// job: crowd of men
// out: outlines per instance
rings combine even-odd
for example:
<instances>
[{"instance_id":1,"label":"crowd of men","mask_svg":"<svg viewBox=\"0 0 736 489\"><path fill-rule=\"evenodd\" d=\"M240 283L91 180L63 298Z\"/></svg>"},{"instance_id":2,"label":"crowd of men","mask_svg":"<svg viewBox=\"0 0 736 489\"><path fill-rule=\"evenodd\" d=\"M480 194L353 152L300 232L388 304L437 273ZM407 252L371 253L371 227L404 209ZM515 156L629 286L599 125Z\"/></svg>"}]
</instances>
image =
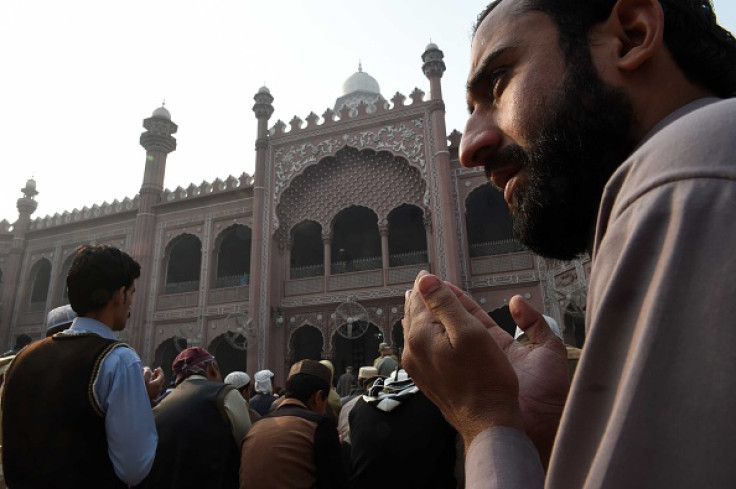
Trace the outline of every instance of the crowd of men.
<instances>
[{"instance_id":1,"label":"crowd of men","mask_svg":"<svg viewBox=\"0 0 736 489\"><path fill-rule=\"evenodd\" d=\"M460 162L467 167L480 166L503 193L512 214L515 234L526 246L543 256L567 260L589 251L592 261L586 318L587 340L571 385L567 350L544 317L519 295L510 300L510 314L525 336L522 343L505 332L460 288L422 271L406 296L404 326L405 348L400 359L384 344L374 365L341 375L334 389L332 364L304 359L290 367L283 396L274 395L270 370L255 372L253 392L247 372L233 372L223 381L216 359L203 348L185 348L173 362L174 386L164 391L162 370L143 367L137 353L115 338L128 320L141 267L123 251L104 245L79 247L66 280L70 305L48 315L49 336L8 352L2 388L2 460L9 488L85 487L364 488L388 484L406 488L614 488L733 487L736 476L731 447L736 436L736 354L736 263L731 257L736 241L736 40L718 25L708 0L495 0L480 15L474 30L467 93L470 114L460 146Z\"/></svg>"}]
</instances>

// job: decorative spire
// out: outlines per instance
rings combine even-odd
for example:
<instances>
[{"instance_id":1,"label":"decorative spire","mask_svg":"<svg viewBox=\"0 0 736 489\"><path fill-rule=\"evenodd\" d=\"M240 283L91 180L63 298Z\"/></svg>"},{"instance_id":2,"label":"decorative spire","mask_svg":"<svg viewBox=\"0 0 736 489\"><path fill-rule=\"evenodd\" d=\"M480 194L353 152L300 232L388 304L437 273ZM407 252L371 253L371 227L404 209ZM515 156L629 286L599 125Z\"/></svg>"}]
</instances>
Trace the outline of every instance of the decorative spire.
<instances>
[{"instance_id":1,"label":"decorative spire","mask_svg":"<svg viewBox=\"0 0 736 489\"><path fill-rule=\"evenodd\" d=\"M362 72L362 63L360 59L359 58L359 63L358 72Z\"/></svg>"}]
</instances>

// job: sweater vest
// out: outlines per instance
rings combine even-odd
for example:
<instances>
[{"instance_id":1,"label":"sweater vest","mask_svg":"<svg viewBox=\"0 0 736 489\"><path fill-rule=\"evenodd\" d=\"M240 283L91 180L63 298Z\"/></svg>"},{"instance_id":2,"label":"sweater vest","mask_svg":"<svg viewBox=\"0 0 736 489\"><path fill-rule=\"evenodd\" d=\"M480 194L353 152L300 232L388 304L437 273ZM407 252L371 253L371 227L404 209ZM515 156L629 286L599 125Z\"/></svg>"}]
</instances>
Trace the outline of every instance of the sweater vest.
<instances>
[{"instance_id":1,"label":"sweater vest","mask_svg":"<svg viewBox=\"0 0 736 489\"><path fill-rule=\"evenodd\" d=\"M108 453L104 413L96 401L93 387L101 365L108 354L122 343L89 333L58 335L32 343L18 354L6 373L2 404L3 458L5 478L9 488L32 488L127 487L116 475Z\"/></svg>"}]
</instances>

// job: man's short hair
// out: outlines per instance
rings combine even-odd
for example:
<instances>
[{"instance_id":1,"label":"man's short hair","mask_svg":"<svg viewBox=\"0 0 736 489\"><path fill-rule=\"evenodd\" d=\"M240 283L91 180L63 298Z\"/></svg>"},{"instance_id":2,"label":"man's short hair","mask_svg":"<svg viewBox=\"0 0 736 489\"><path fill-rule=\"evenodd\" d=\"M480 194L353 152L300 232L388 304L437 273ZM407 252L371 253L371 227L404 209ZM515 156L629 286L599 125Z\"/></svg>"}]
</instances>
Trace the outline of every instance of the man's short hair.
<instances>
[{"instance_id":1,"label":"man's short hair","mask_svg":"<svg viewBox=\"0 0 736 489\"><path fill-rule=\"evenodd\" d=\"M663 39L677 65L691 83L700 84L721 98L736 95L736 41L730 32L719 26L710 0L658 0L664 12L664 28ZM610 15L617 0L524 0L521 4L522 10L535 10L543 12L550 16L557 26L560 38L560 45L568 60L574 59L582 47L589 48L588 35L592 27L605 21ZM475 32L483 20L502 0L495 0L479 15L473 32Z\"/></svg>"},{"instance_id":2,"label":"man's short hair","mask_svg":"<svg viewBox=\"0 0 736 489\"><path fill-rule=\"evenodd\" d=\"M120 287L131 288L135 279L140 276L140 265L126 253L114 247L106 245L82 245L77 249L66 280L67 284L69 300L72 307L78 316L86 316L89 312L99 310L109 303L115 293Z\"/></svg>"},{"instance_id":3,"label":"man's short hair","mask_svg":"<svg viewBox=\"0 0 736 489\"><path fill-rule=\"evenodd\" d=\"M300 373L291 377L286 383L286 390L285 397L296 399L306 404L309 399L315 392L322 391L325 397L329 396L330 384L323 379L309 374Z\"/></svg>"}]
</instances>

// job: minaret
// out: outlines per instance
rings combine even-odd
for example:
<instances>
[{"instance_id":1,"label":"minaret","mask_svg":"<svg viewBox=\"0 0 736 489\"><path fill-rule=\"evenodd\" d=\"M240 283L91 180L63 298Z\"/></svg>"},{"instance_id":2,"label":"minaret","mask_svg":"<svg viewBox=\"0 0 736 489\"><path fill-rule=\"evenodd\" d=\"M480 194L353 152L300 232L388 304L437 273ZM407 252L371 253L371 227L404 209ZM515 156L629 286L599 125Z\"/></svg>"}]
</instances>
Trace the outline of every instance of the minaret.
<instances>
[{"instance_id":1,"label":"minaret","mask_svg":"<svg viewBox=\"0 0 736 489\"><path fill-rule=\"evenodd\" d=\"M441 91L441 78L446 69L443 52L433 43L429 43L422 55L423 65L423 72L430 82L430 99L433 103L431 107L432 130L436 147L431 149L434 155L433 162L436 166L439 190L439 195L441 212L439 216L434 216L435 222L440 221L443 231L436 239L436 250L443 250L442 254L434 253L438 262L433 267L444 279L460 286L460 271L456 264L459 257L457 224L452 187L452 175L450 165L450 157L447 145L447 137L445 121L445 109Z\"/></svg>"},{"instance_id":2,"label":"minaret","mask_svg":"<svg viewBox=\"0 0 736 489\"><path fill-rule=\"evenodd\" d=\"M254 97L255 103L253 110L258 121L256 145L256 160L254 176L252 245L251 252L249 298L249 315L256 332L255 342L249 337L248 346L247 365L248 371L254 372L263 368L265 353L268 349L267 340L261 333L264 322L267 329L270 318L269 303L261 301L261 291L270 292L270 274L264 272L264 260L268 260L270 254L267 250L264 257L264 240L269 239L264 234L264 221L267 217L266 196L264 189L266 178L266 154L268 147L268 121L274 110L272 103L274 99L267 87L262 86Z\"/></svg>"},{"instance_id":3,"label":"minaret","mask_svg":"<svg viewBox=\"0 0 736 489\"><path fill-rule=\"evenodd\" d=\"M151 117L144 120L143 125L146 131L141 134L140 143L146 150L146 158L144 176L139 195L139 203L133 235L131 254L141 265L141 277L137 280L135 299L130 318L127 325L131 346L143 353L142 357L150 360L150 352L144 350L145 333L151 325L146 324L149 308L153 306L150 284L153 270L159 264L153 259L156 218L153 207L161 201L162 195L166 164L168 154L176 149L176 139L171 135L177 132L178 126L172 122L170 112L162 105L154 111Z\"/></svg>"},{"instance_id":4,"label":"minaret","mask_svg":"<svg viewBox=\"0 0 736 489\"><path fill-rule=\"evenodd\" d=\"M17 221L13 224L13 240L7 255L2 279L4 283L2 302L4 306L0 318L0 339L2 347L11 346L11 340L10 335L14 325L13 311L17 309L16 302L22 297L19 293L20 283L20 273L26 242L26 234L30 225L30 217L37 208L38 204L34 197L38 194L35 181L32 177L26 183L25 187L20 189L24 196L17 200L17 207L19 214Z\"/></svg>"}]
</instances>

